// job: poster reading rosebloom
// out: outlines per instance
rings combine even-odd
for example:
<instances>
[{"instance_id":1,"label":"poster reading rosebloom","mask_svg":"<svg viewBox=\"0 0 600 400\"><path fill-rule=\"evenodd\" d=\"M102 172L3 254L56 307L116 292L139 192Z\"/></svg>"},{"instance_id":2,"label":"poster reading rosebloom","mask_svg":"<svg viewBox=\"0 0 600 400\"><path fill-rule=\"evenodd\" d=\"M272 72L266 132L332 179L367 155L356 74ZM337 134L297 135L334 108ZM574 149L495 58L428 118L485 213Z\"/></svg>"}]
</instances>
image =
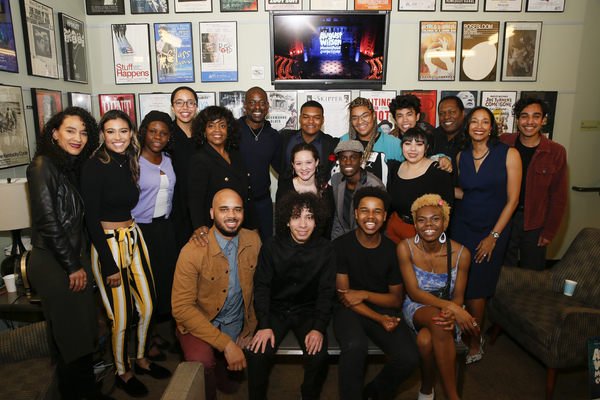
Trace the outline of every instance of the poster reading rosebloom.
<instances>
[{"instance_id":1,"label":"poster reading rosebloom","mask_svg":"<svg viewBox=\"0 0 600 400\"><path fill-rule=\"evenodd\" d=\"M149 31L149 24L112 24L113 52L115 74L115 84L121 84L152 83L150 56Z\"/></svg>"},{"instance_id":2,"label":"poster reading rosebloom","mask_svg":"<svg viewBox=\"0 0 600 400\"><path fill-rule=\"evenodd\" d=\"M157 68L158 83L185 83L194 82L194 67L192 43L192 34L191 23L170 23L166 24L154 24L155 40L155 45Z\"/></svg>"}]
</instances>

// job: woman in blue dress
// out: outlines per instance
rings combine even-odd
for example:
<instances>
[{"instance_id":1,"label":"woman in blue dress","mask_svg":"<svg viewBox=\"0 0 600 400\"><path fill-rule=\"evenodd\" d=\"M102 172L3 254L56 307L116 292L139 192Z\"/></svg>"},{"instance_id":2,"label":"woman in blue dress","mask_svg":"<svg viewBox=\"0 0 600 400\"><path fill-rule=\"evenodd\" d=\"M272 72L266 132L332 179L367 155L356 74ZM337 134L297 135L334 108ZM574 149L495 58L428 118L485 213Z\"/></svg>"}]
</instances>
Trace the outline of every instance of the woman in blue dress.
<instances>
[{"instance_id":1,"label":"woman in blue dress","mask_svg":"<svg viewBox=\"0 0 600 400\"><path fill-rule=\"evenodd\" d=\"M497 124L491 111L485 107L474 107L465 118L465 129L469 134L465 139L463 150L458 154L457 159L460 187L455 190L455 199L462 199L456 210L451 228L452 238L461 243L470 251L472 258L465 295L465 305L470 314L474 316L480 325L483 323L486 298L494 293L508 241L510 232L510 221L518 203L521 184L522 166L518 151L504 144L499 141ZM466 335L464 339L469 348L467 364L478 361L482 358L483 338Z\"/></svg>"},{"instance_id":2,"label":"woman in blue dress","mask_svg":"<svg viewBox=\"0 0 600 400\"><path fill-rule=\"evenodd\" d=\"M417 235L401 241L397 247L397 251L404 283L408 294L403 307L404 320L417 334L417 343L421 359L422 383L419 393L419 400L433 399L435 395L433 388L437 368L440 372L447 399L454 400L458 399L455 377L455 347L453 341L460 341L461 332L478 335L479 331L476 320L463 308L464 294L470 262L470 252L461 245L446 238L445 231L448 227L450 210L449 204L436 194L427 194L418 198L412 205L411 210ZM432 293L445 287L451 281L441 298ZM451 245L449 249L447 239ZM451 272L448 279L449 268Z\"/></svg>"}]
</instances>

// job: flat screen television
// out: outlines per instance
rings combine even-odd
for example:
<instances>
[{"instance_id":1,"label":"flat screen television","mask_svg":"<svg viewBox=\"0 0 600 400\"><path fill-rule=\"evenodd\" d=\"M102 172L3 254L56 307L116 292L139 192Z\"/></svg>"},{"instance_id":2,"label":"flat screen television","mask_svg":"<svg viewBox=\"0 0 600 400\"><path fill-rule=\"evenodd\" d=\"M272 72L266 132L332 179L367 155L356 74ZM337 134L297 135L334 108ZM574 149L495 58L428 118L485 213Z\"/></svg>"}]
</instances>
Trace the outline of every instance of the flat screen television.
<instances>
[{"instance_id":1,"label":"flat screen television","mask_svg":"<svg viewBox=\"0 0 600 400\"><path fill-rule=\"evenodd\" d=\"M344 11L340 12L322 11L270 12L271 66L271 80L276 89L380 89L386 81L389 25L390 21L389 11Z\"/></svg>"}]
</instances>

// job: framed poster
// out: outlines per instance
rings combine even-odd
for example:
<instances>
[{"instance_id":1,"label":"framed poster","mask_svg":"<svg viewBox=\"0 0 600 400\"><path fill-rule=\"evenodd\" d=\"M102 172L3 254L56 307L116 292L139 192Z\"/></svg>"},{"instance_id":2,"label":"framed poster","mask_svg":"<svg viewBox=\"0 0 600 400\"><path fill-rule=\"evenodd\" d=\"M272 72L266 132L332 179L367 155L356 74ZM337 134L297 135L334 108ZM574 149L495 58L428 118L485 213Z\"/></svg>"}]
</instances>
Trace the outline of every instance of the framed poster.
<instances>
[{"instance_id":1,"label":"framed poster","mask_svg":"<svg viewBox=\"0 0 600 400\"><path fill-rule=\"evenodd\" d=\"M152 14L169 13L168 0L130 0L130 8L131 14Z\"/></svg>"},{"instance_id":2,"label":"framed poster","mask_svg":"<svg viewBox=\"0 0 600 400\"><path fill-rule=\"evenodd\" d=\"M23 25L25 44L28 72L29 75L58 79L58 68L53 11L50 7L44 5L34 0L24 0L20 2Z\"/></svg>"},{"instance_id":3,"label":"framed poster","mask_svg":"<svg viewBox=\"0 0 600 400\"><path fill-rule=\"evenodd\" d=\"M398 11L436 11L436 0L398 0Z\"/></svg>"},{"instance_id":4,"label":"framed poster","mask_svg":"<svg viewBox=\"0 0 600 400\"><path fill-rule=\"evenodd\" d=\"M91 94L74 92L68 92L67 94L68 102L68 106L74 106L82 108L86 110L92 115L92 105Z\"/></svg>"},{"instance_id":5,"label":"framed poster","mask_svg":"<svg viewBox=\"0 0 600 400\"><path fill-rule=\"evenodd\" d=\"M113 54L115 73L115 84L129 84L152 83L152 79L150 59L150 47L149 24L112 24Z\"/></svg>"},{"instance_id":6,"label":"framed poster","mask_svg":"<svg viewBox=\"0 0 600 400\"><path fill-rule=\"evenodd\" d=\"M131 118L134 123L136 122L135 95L133 94L99 94L100 116L104 115L107 111L114 110L120 110L124 112Z\"/></svg>"},{"instance_id":7,"label":"framed poster","mask_svg":"<svg viewBox=\"0 0 600 400\"><path fill-rule=\"evenodd\" d=\"M421 105L419 120L416 125L427 132L430 132L434 130L436 125L437 109L437 90L401 90L401 95L412 94L419 98Z\"/></svg>"},{"instance_id":8,"label":"framed poster","mask_svg":"<svg viewBox=\"0 0 600 400\"><path fill-rule=\"evenodd\" d=\"M397 94L395 90L371 90L369 91L365 90L360 90L360 96L371 101L377 116L378 126L384 133L389 133L394 127L394 119L389 110L389 103L395 98Z\"/></svg>"},{"instance_id":9,"label":"framed poster","mask_svg":"<svg viewBox=\"0 0 600 400\"><path fill-rule=\"evenodd\" d=\"M485 0L484 11L489 12L520 12L522 8L522 0Z\"/></svg>"},{"instance_id":10,"label":"framed poster","mask_svg":"<svg viewBox=\"0 0 600 400\"><path fill-rule=\"evenodd\" d=\"M115 15L121 15L125 14L124 0L85 0L86 4L86 15L107 15L111 14Z\"/></svg>"},{"instance_id":11,"label":"framed poster","mask_svg":"<svg viewBox=\"0 0 600 400\"><path fill-rule=\"evenodd\" d=\"M465 115L473 108L478 104L477 100L478 100L478 91L460 91L442 90L441 93L440 102L444 98L448 96L456 96L460 98L462 102L465 109Z\"/></svg>"},{"instance_id":12,"label":"framed poster","mask_svg":"<svg viewBox=\"0 0 600 400\"><path fill-rule=\"evenodd\" d=\"M478 0L441 0L441 11L478 11Z\"/></svg>"},{"instance_id":13,"label":"framed poster","mask_svg":"<svg viewBox=\"0 0 600 400\"><path fill-rule=\"evenodd\" d=\"M81 83L88 83L87 62L86 51L87 45L85 28L83 22L63 13L59 13L59 28L61 33L64 79L67 81Z\"/></svg>"},{"instance_id":14,"label":"framed poster","mask_svg":"<svg viewBox=\"0 0 600 400\"><path fill-rule=\"evenodd\" d=\"M323 106L325 119L322 131L335 137L340 137L347 133L349 128L348 110L347 106L352 99L352 93L350 90L346 91L337 91L324 90L320 91L305 91L305 101L313 100L317 101Z\"/></svg>"},{"instance_id":15,"label":"framed poster","mask_svg":"<svg viewBox=\"0 0 600 400\"><path fill-rule=\"evenodd\" d=\"M354 10L376 10L391 11L392 7L392 0L354 0Z\"/></svg>"},{"instance_id":16,"label":"framed poster","mask_svg":"<svg viewBox=\"0 0 600 400\"><path fill-rule=\"evenodd\" d=\"M302 0L265 0L265 11L289 10L302 10Z\"/></svg>"},{"instance_id":17,"label":"framed poster","mask_svg":"<svg viewBox=\"0 0 600 400\"><path fill-rule=\"evenodd\" d=\"M219 106L226 108L232 112L233 116L237 119L243 116L245 112L244 109L243 104L245 100L245 91L223 91L219 93Z\"/></svg>"},{"instance_id":18,"label":"framed poster","mask_svg":"<svg viewBox=\"0 0 600 400\"><path fill-rule=\"evenodd\" d=\"M486 107L492 111L498 125L499 134L514 132L514 117L512 113L512 107L516 101L517 95L517 91L481 91L481 105Z\"/></svg>"},{"instance_id":19,"label":"framed poster","mask_svg":"<svg viewBox=\"0 0 600 400\"><path fill-rule=\"evenodd\" d=\"M438 80L451 81L455 80L456 41L457 27L457 21L421 21L420 26L419 81L434 81Z\"/></svg>"},{"instance_id":20,"label":"framed poster","mask_svg":"<svg viewBox=\"0 0 600 400\"><path fill-rule=\"evenodd\" d=\"M542 22L506 22L505 29L501 81L526 81L535 82L537 79L537 71L539 56L542 26Z\"/></svg>"},{"instance_id":21,"label":"framed poster","mask_svg":"<svg viewBox=\"0 0 600 400\"><path fill-rule=\"evenodd\" d=\"M34 115L34 125L37 139L43 131L44 126L47 121L58 112L62 111L62 96L61 91L31 88L32 103Z\"/></svg>"},{"instance_id":22,"label":"framed poster","mask_svg":"<svg viewBox=\"0 0 600 400\"><path fill-rule=\"evenodd\" d=\"M173 114L170 100L171 96L171 93L138 93L139 115L140 123L149 112L155 110L164 112L168 114L174 119L174 114Z\"/></svg>"},{"instance_id":23,"label":"framed poster","mask_svg":"<svg viewBox=\"0 0 600 400\"><path fill-rule=\"evenodd\" d=\"M192 28L191 23L176 23L154 24L155 47L156 55L158 83L183 83L195 81L194 70L194 63L192 43Z\"/></svg>"},{"instance_id":24,"label":"framed poster","mask_svg":"<svg viewBox=\"0 0 600 400\"><path fill-rule=\"evenodd\" d=\"M207 12L212 12L212 0L174 0L175 13L184 13Z\"/></svg>"},{"instance_id":25,"label":"framed poster","mask_svg":"<svg viewBox=\"0 0 600 400\"><path fill-rule=\"evenodd\" d=\"M460 77L460 81L496 81L499 27L500 23L487 21L471 22L462 22L462 40Z\"/></svg>"},{"instance_id":26,"label":"framed poster","mask_svg":"<svg viewBox=\"0 0 600 400\"><path fill-rule=\"evenodd\" d=\"M327 11L336 10L347 10L347 0L310 0L310 10L323 10Z\"/></svg>"},{"instance_id":27,"label":"framed poster","mask_svg":"<svg viewBox=\"0 0 600 400\"><path fill-rule=\"evenodd\" d=\"M0 70L10 72L18 72L18 66L15 42L10 0L0 0Z\"/></svg>"},{"instance_id":28,"label":"framed poster","mask_svg":"<svg viewBox=\"0 0 600 400\"><path fill-rule=\"evenodd\" d=\"M220 12L241 12L258 11L258 0L220 0Z\"/></svg>"},{"instance_id":29,"label":"framed poster","mask_svg":"<svg viewBox=\"0 0 600 400\"><path fill-rule=\"evenodd\" d=\"M196 92L196 93L198 97L198 111L200 111L210 106L212 106L216 105L216 93L214 92Z\"/></svg>"},{"instance_id":30,"label":"framed poster","mask_svg":"<svg viewBox=\"0 0 600 400\"><path fill-rule=\"evenodd\" d=\"M29 155L29 150L27 133L24 115L24 107L22 97L22 88L18 86L10 86L0 85L0 138L0 169L5 168L28 164L30 160Z\"/></svg>"},{"instance_id":31,"label":"framed poster","mask_svg":"<svg viewBox=\"0 0 600 400\"><path fill-rule=\"evenodd\" d=\"M557 103L558 91L520 91L521 98L531 98L542 99L548 104L549 108L548 113L544 122L541 128L543 134L550 139L552 139L554 127Z\"/></svg>"},{"instance_id":32,"label":"framed poster","mask_svg":"<svg viewBox=\"0 0 600 400\"><path fill-rule=\"evenodd\" d=\"M298 118L299 108L297 100L297 91L267 91L267 94L269 102L269 111L267 117L272 127L278 131L285 130L298 130Z\"/></svg>"},{"instance_id":33,"label":"framed poster","mask_svg":"<svg viewBox=\"0 0 600 400\"><path fill-rule=\"evenodd\" d=\"M237 44L237 22L200 22L201 50L201 82L238 81Z\"/></svg>"},{"instance_id":34,"label":"framed poster","mask_svg":"<svg viewBox=\"0 0 600 400\"><path fill-rule=\"evenodd\" d=\"M564 12L565 4L565 0L527 0L526 12Z\"/></svg>"}]
</instances>

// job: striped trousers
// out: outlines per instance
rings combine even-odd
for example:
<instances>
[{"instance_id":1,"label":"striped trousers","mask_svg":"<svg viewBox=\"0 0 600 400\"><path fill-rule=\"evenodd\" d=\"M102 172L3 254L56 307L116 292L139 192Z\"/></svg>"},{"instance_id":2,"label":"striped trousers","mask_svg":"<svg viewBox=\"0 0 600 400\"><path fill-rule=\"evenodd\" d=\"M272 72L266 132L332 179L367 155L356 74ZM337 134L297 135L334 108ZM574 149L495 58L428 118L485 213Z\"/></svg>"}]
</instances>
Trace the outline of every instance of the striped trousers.
<instances>
[{"instance_id":1,"label":"striped trousers","mask_svg":"<svg viewBox=\"0 0 600 400\"><path fill-rule=\"evenodd\" d=\"M147 248L140 229L134 221L129 227L112 230L105 230L106 237L114 259L119 267L121 278L121 286L114 288L109 287L103 277L99 258L96 249L92 246L92 268L107 313L112 322L112 347L118 376L124 374L131 369L128 347L134 309L134 305L138 315L136 359L144 358L151 338L149 330L152 321L153 311L153 304L156 298L154 282Z\"/></svg>"}]
</instances>

